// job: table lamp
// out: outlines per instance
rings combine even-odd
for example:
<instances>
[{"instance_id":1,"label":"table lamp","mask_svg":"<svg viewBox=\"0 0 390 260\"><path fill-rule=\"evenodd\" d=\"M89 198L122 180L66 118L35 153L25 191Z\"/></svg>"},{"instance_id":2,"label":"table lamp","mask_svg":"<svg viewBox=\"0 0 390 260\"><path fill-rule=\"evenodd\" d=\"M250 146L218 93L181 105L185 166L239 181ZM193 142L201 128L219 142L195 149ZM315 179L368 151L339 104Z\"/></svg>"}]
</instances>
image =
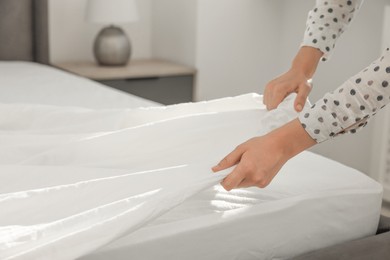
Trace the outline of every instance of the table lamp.
<instances>
[{"instance_id":1,"label":"table lamp","mask_svg":"<svg viewBox=\"0 0 390 260\"><path fill-rule=\"evenodd\" d=\"M117 25L133 22L138 20L137 10L135 0L88 0L86 10L86 20L93 23L108 25L99 32L94 42L94 55L97 62L103 66L121 66L126 65L131 55L131 44L129 39L125 33L121 28L116 26Z\"/></svg>"}]
</instances>

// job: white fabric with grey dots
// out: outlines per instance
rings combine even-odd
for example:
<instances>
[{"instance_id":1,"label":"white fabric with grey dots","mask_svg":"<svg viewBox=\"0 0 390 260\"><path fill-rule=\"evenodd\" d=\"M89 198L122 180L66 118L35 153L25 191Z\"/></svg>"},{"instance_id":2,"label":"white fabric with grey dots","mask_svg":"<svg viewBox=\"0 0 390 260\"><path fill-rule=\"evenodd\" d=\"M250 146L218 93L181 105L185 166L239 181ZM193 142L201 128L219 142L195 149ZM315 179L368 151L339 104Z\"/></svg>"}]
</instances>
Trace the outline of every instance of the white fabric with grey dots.
<instances>
[{"instance_id":1,"label":"white fabric with grey dots","mask_svg":"<svg viewBox=\"0 0 390 260\"><path fill-rule=\"evenodd\" d=\"M344 133L354 133L359 129L367 124L368 119L372 116L380 109L390 102L390 53L389 48L386 48L381 56L366 68L345 82L336 90L326 94L323 98L316 102L313 106L304 108L299 117L300 122L305 129L314 140L319 143ZM318 0L315 8L309 12L308 23L308 28L305 33L304 41L303 45L315 47L324 52L324 58L329 57L337 39L352 19L353 15L363 2L358 0L354 1L339 0L329 1L322 1ZM340 21L339 16L343 20L342 24L337 23ZM338 22L333 21L336 17Z\"/></svg>"},{"instance_id":2,"label":"white fabric with grey dots","mask_svg":"<svg viewBox=\"0 0 390 260\"><path fill-rule=\"evenodd\" d=\"M303 41L301 46L309 46L317 48L324 53L322 60L324 61L330 57L333 49L334 49L337 40L346 29L352 20L362 4L363 0L316 0L316 6L309 12Z\"/></svg>"}]
</instances>

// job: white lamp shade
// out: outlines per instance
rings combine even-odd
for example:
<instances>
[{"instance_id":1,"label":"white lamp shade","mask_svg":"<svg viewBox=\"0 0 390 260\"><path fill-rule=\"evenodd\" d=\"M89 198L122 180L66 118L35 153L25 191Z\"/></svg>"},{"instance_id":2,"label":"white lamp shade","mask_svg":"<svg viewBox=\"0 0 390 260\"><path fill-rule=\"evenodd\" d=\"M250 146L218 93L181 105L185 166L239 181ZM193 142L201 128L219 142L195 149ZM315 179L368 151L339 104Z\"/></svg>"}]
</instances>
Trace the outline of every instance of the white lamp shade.
<instances>
[{"instance_id":1,"label":"white lamp shade","mask_svg":"<svg viewBox=\"0 0 390 260\"><path fill-rule=\"evenodd\" d=\"M90 22L104 24L120 24L133 22L138 20L137 8L136 5L135 0L88 0L86 8L86 20Z\"/></svg>"}]
</instances>

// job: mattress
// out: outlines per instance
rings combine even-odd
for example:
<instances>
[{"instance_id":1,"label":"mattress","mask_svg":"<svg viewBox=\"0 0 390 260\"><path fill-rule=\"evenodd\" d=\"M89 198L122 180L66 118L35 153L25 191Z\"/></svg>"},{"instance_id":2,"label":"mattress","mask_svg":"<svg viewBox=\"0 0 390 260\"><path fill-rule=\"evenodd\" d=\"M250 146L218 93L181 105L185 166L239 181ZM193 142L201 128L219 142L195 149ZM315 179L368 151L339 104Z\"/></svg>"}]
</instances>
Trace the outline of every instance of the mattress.
<instances>
[{"instance_id":1,"label":"mattress","mask_svg":"<svg viewBox=\"0 0 390 260\"><path fill-rule=\"evenodd\" d=\"M366 176L355 170L310 152L304 152L288 162L269 186L264 189L251 188L235 190L227 192L218 184L192 197L174 209L139 230L108 245L87 256L79 258L85 260L122 259L265 259L285 259L318 249L375 234L380 204L380 187L375 183L367 180Z\"/></svg>"},{"instance_id":2,"label":"mattress","mask_svg":"<svg viewBox=\"0 0 390 260\"><path fill-rule=\"evenodd\" d=\"M120 108L130 108L155 105L159 105L155 102L148 100L113 89L85 78L47 66L36 63L17 61L0 61L0 84L1 90L0 103L17 103L42 104L60 106L73 106L97 109Z\"/></svg>"},{"instance_id":3,"label":"mattress","mask_svg":"<svg viewBox=\"0 0 390 260\"><path fill-rule=\"evenodd\" d=\"M295 97L290 97L276 110L267 112L262 102L262 96L254 94L203 102L157 107L153 103L106 88L98 84L49 68L22 62L20 72L16 63L0 63L0 72L6 69L8 78L0 84L2 90L4 83L16 86L17 91L9 87L0 101L0 141L0 177L2 181L0 188L0 259L7 259L274 259L286 259L313 250L374 234L379 220L382 190L380 185L360 172L310 152L304 152L289 161L269 186L264 189L252 188L226 191L218 184L232 169L215 174L210 168L237 145L253 136L262 135L297 116L291 106ZM67 91L68 84L56 84L58 77L63 81L73 81L71 93ZM51 100L41 93L48 90L53 85ZM28 78L32 71L37 75L23 82L20 78ZM84 96L86 103L74 96ZM24 98L21 93L30 93Z\"/></svg>"}]
</instances>

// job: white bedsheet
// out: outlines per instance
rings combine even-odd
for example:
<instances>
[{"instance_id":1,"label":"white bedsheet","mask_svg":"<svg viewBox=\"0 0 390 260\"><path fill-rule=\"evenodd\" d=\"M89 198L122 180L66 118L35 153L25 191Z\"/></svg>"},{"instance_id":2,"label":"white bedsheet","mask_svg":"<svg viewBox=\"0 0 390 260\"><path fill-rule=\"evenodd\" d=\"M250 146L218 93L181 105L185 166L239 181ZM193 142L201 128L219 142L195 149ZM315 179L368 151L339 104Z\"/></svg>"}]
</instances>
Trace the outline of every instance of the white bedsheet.
<instances>
[{"instance_id":1,"label":"white bedsheet","mask_svg":"<svg viewBox=\"0 0 390 260\"><path fill-rule=\"evenodd\" d=\"M121 92L98 83L54 68L36 63L17 61L0 61L0 103L17 103L42 104L60 106L73 106L97 109L118 108L132 108L144 106L159 105L152 101Z\"/></svg>"},{"instance_id":2,"label":"white bedsheet","mask_svg":"<svg viewBox=\"0 0 390 260\"><path fill-rule=\"evenodd\" d=\"M99 96L87 105L71 104L74 93L66 94L65 101L50 101L40 106L41 93L12 103L11 90L0 106L0 168L0 259L73 259L82 256L86 259L284 259L318 248L370 235L375 232L379 217L382 187L363 174L335 162L307 152L291 160L267 189L242 189L228 193L217 184L230 170L215 174L209 169L237 145L251 137L262 134L296 116L291 104L292 98L276 111L266 112L260 96L253 94L207 102L152 108L129 109L129 100L123 96L123 106L115 107L115 96L107 105L109 109L98 107L104 96ZM112 95L125 96L118 92ZM65 93L63 85L59 90Z\"/></svg>"},{"instance_id":3,"label":"white bedsheet","mask_svg":"<svg viewBox=\"0 0 390 260\"><path fill-rule=\"evenodd\" d=\"M140 229L87 256L80 258L84 260L122 259L140 259L144 260L161 259L187 259L192 260L205 259L288 259L303 253L374 234L377 226L380 189L377 184L369 183L366 176L357 171L330 160L309 152L304 152L287 163L268 188L262 189L255 188L235 190L227 192L219 185L214 186L193 196L177 207Z\"/></svg>"}]
</instances>

